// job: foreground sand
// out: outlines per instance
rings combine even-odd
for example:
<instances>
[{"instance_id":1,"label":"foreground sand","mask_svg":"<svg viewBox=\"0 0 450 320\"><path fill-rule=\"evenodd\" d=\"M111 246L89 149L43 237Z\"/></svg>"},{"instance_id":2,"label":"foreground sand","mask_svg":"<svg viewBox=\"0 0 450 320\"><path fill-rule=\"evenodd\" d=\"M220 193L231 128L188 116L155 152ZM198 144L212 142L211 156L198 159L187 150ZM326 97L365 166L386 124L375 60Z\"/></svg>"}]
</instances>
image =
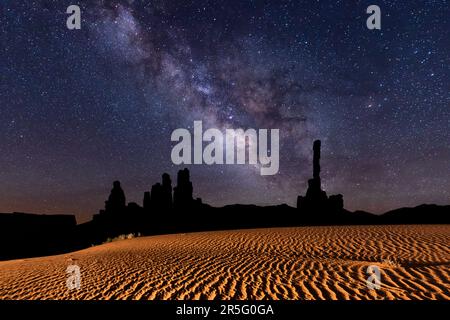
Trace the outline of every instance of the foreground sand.
<instances>
[{"instance_id":1,"label":"foreground sand","mask_svg":"<svg viewBox=\"0 0 450 320\"><path fill-rule=\"evenodd\" d=\"M450 299L450 225L436 226L375 226L307 227L210 232L146 237L118 241L63 255L0 262L0 299L7 299ZM76 263L81 269L81 290L68 290L66 284L66 267ZM380 267L382 284L380 290L370 290L365 281L369 276L366 272L369 264Z\"/></svg>"}]
</instances>

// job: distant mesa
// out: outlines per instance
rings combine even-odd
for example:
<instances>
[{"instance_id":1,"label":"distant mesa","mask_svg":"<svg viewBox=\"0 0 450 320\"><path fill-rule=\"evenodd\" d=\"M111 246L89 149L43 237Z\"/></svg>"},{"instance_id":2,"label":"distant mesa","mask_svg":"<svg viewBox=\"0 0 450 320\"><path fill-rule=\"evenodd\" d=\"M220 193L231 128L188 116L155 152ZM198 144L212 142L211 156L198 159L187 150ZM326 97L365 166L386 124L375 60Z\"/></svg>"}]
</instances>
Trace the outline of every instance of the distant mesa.
<instances>
[{"instance_id":1,"label":"distant mesa","mask_svg":"<svg viewBox=\"0 0 450 320\"><path fill-rule=\"evenodd\" d=\"M2 243L0 251L0 260L4 260L25 257L44 256L59 253L76 247L76 230L77 226L75 216L73 215L50 215L38 214L16 213L0 213L0 242Z\"/></svg>"}]
</instances>

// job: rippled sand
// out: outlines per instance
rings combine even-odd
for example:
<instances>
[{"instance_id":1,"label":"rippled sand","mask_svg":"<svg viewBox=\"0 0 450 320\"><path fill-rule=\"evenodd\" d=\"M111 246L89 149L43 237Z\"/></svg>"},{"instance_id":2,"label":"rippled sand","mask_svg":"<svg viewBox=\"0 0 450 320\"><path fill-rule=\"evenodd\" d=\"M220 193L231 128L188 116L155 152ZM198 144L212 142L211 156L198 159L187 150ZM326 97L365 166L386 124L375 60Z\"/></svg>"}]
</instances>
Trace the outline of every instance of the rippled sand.
<instances>
[{"instance_id":1,"label":"rippled sand","mask_svg":"<svg viewBox=\"0 0 450 320\"><path fill-rule=\"evenodd\" d=\"M433 226L381 226L305 227L208 232L147 237L119 241L63 255L0 262L0 299L7 299L450 299L450 225ZM72 264L79 265L81 272L81 289L68 290L66 284L66 268ZM369 265L377 265L381 272L381 288L377 290L367 288L367 269Z\"/></svg>"}]
</instances>

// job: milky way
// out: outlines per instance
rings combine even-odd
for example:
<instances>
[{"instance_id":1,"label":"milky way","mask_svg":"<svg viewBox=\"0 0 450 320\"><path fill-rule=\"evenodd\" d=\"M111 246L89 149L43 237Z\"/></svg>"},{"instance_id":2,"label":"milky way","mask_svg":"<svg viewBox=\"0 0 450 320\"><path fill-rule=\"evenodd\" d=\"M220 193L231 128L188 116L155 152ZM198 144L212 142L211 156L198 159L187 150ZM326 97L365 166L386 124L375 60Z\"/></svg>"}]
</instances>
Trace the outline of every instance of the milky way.
<instances>
[{"instance_id":1,"label":"milky way","mask_svg":"<svg viewBox=\"0 0 450 320\"><path fill-rule=\"evenodd\" d=\"M65 10L71 1L22 1L2 3L1 48L0 117L2 121L0 171L0 211L73 212L83 221L101 207L113 180L120 179L130 201L142 202L142 194L166 172L174 176L180 167L172 164L170 134L176 128L192 128L193 120L202 120L205 128L280 128L280 171L276 176L262 177L254 167L246 165L190 166L195 195L214 205L237 203L275 204L282 203L295 204L297 195L305 192L307 179L311 176L311 148L313 139L322 139L322 181L327 192L344 194L346 208L381 212L395 207L416 205L424 202L448 203L450 188L450 89L449 55L450 47L449 5L447 1L428 1L418 4L378 1L382 14L382 30L368 30L365 24L368 1L329 1L89 1L82 5L82 30L67 30Z\"/></svg>"}]
</instances>

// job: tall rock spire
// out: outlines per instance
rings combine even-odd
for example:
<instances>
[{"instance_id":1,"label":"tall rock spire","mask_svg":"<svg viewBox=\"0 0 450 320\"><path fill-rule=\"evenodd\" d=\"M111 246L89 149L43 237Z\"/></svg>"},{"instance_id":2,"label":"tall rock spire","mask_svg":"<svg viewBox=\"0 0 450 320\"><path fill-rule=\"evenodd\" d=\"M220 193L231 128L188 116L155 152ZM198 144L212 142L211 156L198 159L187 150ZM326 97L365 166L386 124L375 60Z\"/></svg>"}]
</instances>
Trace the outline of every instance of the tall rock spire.
<instances>
[{"instance_id":1,"label":"tall rock spire","mask_svg":"<svg viewBox=\"0 0 450 320\"><path fill-rule=\"evenodd\" d=\"M162 183L161 187L162 195L162 204L164 208L164 209L168 209L172 208L172 201L173 203L172 196L172 184L171 179L169 174L165 173L162 176Z\"/></svg>"},{"instance_id":2,"label":"tall rock spire","mask_svg":"<svg viewBox=\"0 0 450 320\"><path fill-rule=\"evenodd\" d=\"M325 191L322 190L320 173L321 141L316 139L313 144L313 178L309 179L307 191L305 196L298 196L297 201L297 207L302 210L309 212L313 211L325 213L336 212L343 209L343 198L341 194L328 197Z\"/></svg>"},{"instance_id":3,"label":"tall rock spire","mask_svg":"<svg viewBox=\"0 0 450 320\"><path fill-rule=\"evenodd\" d=\"M320 169L320 155L321 141L319 140L315 140L313 144L313 178L308 181L308 186L307 196L311 197L312 198L323 198L321 186Z\"/></svg>"},{"instance_id":4,"label":"tall rock spire","mask_svg":"<svg viewBox=\"0 0 450 320\"><path fill-rule=\"evenodd\" d=\"M320 157L321 141L319 140L315 140L313 146L313 178L321 179L320 178Z\"/></svg>"}]
</instances>

